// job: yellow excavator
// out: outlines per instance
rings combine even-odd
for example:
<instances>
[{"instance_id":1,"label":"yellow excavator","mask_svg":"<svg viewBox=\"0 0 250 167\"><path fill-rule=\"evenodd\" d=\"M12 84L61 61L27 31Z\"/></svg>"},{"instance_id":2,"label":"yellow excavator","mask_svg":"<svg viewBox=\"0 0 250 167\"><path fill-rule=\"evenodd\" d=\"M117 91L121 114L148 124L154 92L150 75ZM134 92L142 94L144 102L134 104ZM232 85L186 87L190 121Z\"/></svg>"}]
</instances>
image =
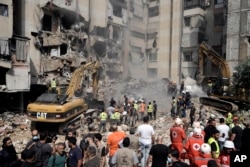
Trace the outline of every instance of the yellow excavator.
<instances>
[{"instance_id":1,"label":"yellow excavator","mask_svg":"<svg viewBox=\"0 0 250 167\"><path fill-rule=\"evenodd\" d=\"M74 123L77 128L81 125L81 119L83 118L83 114L87 113L89 103L96 103L96 105L104 105L103 98L99 93L98 82L98 74L100 65L98 61L92 61L94 62L85 63L76 69L73 73L69 84L65 92L65 86L59 86L57 89L59 93L45 93L41 95L37 98L35 102L28 104L27 109L27 115L28 119L32 121L31 124L32 128L35 128L39 130L48 130L63 134L68 127L70 125ZM92 91L86 91L90 89Z\"/></svg>"},{"instance_id":2,"label":"yellow excavator","mask_svg":"<svg viewBox=\"0 0 250 167\"><path fill-rule=\"evenodd\" d=\"M249 90L245 88L238 86L232 85L230 79L232 79L232 74L231 74L229 66L225 59L220 56L215 50L206 43L204 42L200 43L199 52L198 75L197 79L199 82L204 81L203 83L206 87L210 81L211 82L213 86L212 87L212 94L207 97L200 97L200 103L214 108L223 112L227 112L231 111L232 112L240 110L246 110L250 109L250 102L248 96L247 98L247 94L249 94ZM212 62L213 64L219 68L218 75L219 76L204 76L203 74L205 58L206 58Z\"/></svg>"}]
</instances>

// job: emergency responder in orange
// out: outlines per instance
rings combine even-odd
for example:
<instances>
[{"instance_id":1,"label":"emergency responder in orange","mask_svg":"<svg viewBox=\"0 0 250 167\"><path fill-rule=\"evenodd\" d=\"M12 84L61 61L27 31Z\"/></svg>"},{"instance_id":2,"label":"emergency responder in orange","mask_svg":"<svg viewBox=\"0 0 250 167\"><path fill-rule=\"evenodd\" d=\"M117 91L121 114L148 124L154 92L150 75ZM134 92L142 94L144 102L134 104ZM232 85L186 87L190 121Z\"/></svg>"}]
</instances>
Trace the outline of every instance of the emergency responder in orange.
<instances>
[{"instance_id":1,"label":"emergency responder in orange","mask_svg":"<svg viewBox=\"0 0 250 167\"><path fill-rule=\"evenodd\" d=\"M208 161L211 160L212 160L211 155L211 148L209 144L205 143L204 142L201 146L199 156L198 156L194 158L193 167L198 167L207 166Z\"/></svg>"},{"instance_id":2,"label":"emergency responder in orange","mask_svg":"<svg viewBox=\"0 0 250 167\"><path fill-rule=\"evenodd\" d=\"M223 150L219 156L218 161L219 166L224 167L230 167L230 152L234 150L235 149L234 144L232 141L228 140L226 140L223 147Z\"/></svg>"},{"instance_id":3,"label":"emergency responder in orange","mask_svg":"<svg viewBox=\"0 0 250 167\"><path fill-rule=\"evenodd\" d=\"M142 119L143 118L145 114L143 113L145 113L146 105L144 101L142 99L141 102L139 105L139 114L141 121Z\"/></svg>"},{"instance_id":4,"label":"emergency responder in orange","mask_svg":"<svg viewBox=\"0 0 250 167\"><path fill-rule=\"evenodd\" d=\"M172 147L172 149L176 149L180 152L178 153L182 153L183 147L183 141L185 140L186 136L185 132L182 126L183 123L181 119L177 117L174 122L175 122L174 126L170 129L170 135Z\"/></svg>"},{"instance_id":5,"label":"emergency responder in orange","mask_svg":"<svg viewBox=\"0 0 250 167\"><path fill-rule=\"evenodd\" d=\"M186 143L185 148L188 154L189 161L191 165L192 165L194 161L194 157L195 157L199 156L200 150L201 145L204 143L204 138L202 136L202 132L201 128L194 128L193 131L193 136L189 137Z\"/></svg>"}]
</instances>

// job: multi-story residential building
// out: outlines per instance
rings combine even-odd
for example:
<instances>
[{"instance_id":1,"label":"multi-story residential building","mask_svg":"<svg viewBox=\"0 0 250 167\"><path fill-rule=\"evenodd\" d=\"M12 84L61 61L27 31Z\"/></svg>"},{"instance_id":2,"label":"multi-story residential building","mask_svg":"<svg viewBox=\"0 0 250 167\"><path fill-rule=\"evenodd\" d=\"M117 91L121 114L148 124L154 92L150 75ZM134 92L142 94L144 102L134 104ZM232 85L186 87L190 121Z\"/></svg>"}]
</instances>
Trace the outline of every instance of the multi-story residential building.
<instances>
[{"instance_id":1,"label":"multi-story residential building","mask_svg":"<svg viewBox=\"0 0 250 167\"><path fill-rule=\"evenodd\" d=\"M23 108L23 97L24 93L29 91L30 87L30 59L29 50L30 44L29 40L22 31L22 25L21 10L20 5L22 5L20 1L10 0L0 0L0 21L1 25L0 38L0 89L1 105L5 108L11 107L11 109L18 110ZM16 97L20 100L17 101L12 97ZM21 106L21 108L18 107Z\"/></svg>"},{"instance_id":2,"label":"multi-story residential building","mask_svg":"<svg viewBox=\"0 0 250 167\"><path fill-rule=\"evenodd\" d=\"M244 62L247 58L248 60L250 56L250 25L250 2L245 0L228 0L227 24L228 28L227 29L227 43L226 54L226 58L230 66L232 71L234 71L236 66L240 63Z\"/></svg>"},{"instance_id":3,"label":"multi-story residential building","mask_svg":"<svg viewBox=\"0 0 250 167\"><path fill-rule=\"evenodd\" d=\"M214 49L221 57L226 58L226 25L226 7L227 5L225 0L217 0L213 1L209 0L183 0L183 25L182 44L182 48L181 69L183 77L189 77L197 79L196 77L198 72L198 53L200 42L204 41ZM208 75L211 76L218 76L218 67L212 64L210 60L205 58L204 66L203 71L204 76Z\"/></svg>"}]
</instances>

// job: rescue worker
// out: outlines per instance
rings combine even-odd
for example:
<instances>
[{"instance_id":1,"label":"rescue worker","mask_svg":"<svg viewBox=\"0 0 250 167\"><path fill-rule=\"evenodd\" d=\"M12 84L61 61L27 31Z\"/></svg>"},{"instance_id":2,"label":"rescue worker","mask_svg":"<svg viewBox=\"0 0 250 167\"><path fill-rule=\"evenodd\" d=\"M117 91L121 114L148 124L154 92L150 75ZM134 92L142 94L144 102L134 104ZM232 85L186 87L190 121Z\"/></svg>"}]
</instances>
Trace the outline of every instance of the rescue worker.
<instances>
[{"instance_id":1,"label":"rescue worker","mask_svg":"<svg viewBox=\"0 0 250 167\"><path fill-rule=\"evenodd\" d=\"M234 150L235 149L234 144L232 141L228 140L226 140L224 145L223 150L219 156L218 161L219 165L222 167L230 167L230 152Z\"/></svg>"},{"instance_id":2,"label":"rescue worker","mask_svg":"<svg viewBox=\"0 0 250 167\"><path fill-rule=\"evenodd\" d=\"M211 160L212 160L211 155L211 148L209 144L205 143L204 142L201 146L199 156L195 157L194 160L193 165L194 167L198 167L207 166L208 161Z\"/></svg>"},{"instance_id":3,"label":"rescue worker","mask_svg":"<svg viewBox=\"0 0 250 167\"><path fill-rule=\"evenodd\" d=\"M228 126L232 123L233 123L233 116L231 112L229 110L228 114L227 112L226 123Z\"/></svg>"},{"instance_id":4,"label":"rescue worker","mask_svg":"<svg viewBox=\"0 0 250 167\"><path fill-rule=\"evenodd\" d=\"M100 114L99 119L100 119L99 132L100 132L103 131L101 132L106 132L106 123L108 116L106 112L106 111L103 110Z\"/></svg>"},{"instance_id":5,"label":"rescue worker","mask_svg":"<svg viewBox=\"0 0 250 167\"><path fill-rule=\"evenodd\" d=\"M150 120L152 120L153 119L152 115L153 111L153 104L152 106L151 102L149 102L147 108L147 112Z\"/></svg>"},{"instance_id":6,"label":"rescue worker","mask_svg":"<svg viewBox=\"0 0 250 167\"><path fill-rule=\"evenodd\" d=\"M118 107L116 107L114 115L115 115L115 120L116 118L117 125L120 125L121 119L121 114Z\"/></svg>"},{"instance_id":7,"label":"rescue worker","mask_svg":"<svg viewBox=\"0 0 250 167\"><path fill-rule=\"evenodd\" d=\"M50 85L51 91L51 93L57 93L56 87L57 89L57 84L55 79L54 77L51 81Z\"/></svg>"},{"instance_id":8,"label":"rescue worker","mask_svg":"<svg viewBox=\"0 0 250 167\"><path fill-rule=\"evenodd\" d=\"M202 132L201 128L194 128L193 131L193 136L189 137L185 145L185 149L187 152L190 164L192 165L194 161L194 158L198 156L199 156L199 151L201 147L201 146L204 142L203 135L202 137Z\"/></svg>"},{"instance_id":9,"label":"rescue worker","mask_svg":"<svg viewBox=\"0 0 250 167\"><path fill-rule=\"evenodd\" d=\"M196 113L195 114L196 111L196 107L195 109L194 103L191 103L190 114L189 113L190 123L191 127L192 126L194 122Z\"/></svg>"},{"instance_id":10,"label":"rescue worker","mask_svg":"<svg viewBox=\"0 0 250 167\"><path fill-rule=\"evenodd\" d=\"M154 120L156 120L157 106L155 99L153 102L153 112Z\"/></svg>"},{"instance_id":11,"label":"rescue worker","mask_svg":"<svg viewBox=\"0 0 250 167\"><path fill-rule=\"evenodd\" d=\"M110 118L110 123L111 125L116 124L117 126L117 121L115 113L115 111L112 111Z\"/></svg>"},{"instance_id":12,"label":"rescue worker","mask_svg":"<svg viewBox=\"0 0 250 167\"><path fill-rule=\"evenodd\" d=\"M139 106L136 100L134 102L134 108L136 115L137 115L139 108ZM143 116L142 118L138 118L136 119L142 120Z\"/></svg>"},{"instance_id":13,"label":"rescue worker","mask_svg":"<svg viewBox=\"0 0 250 167\"><path fill-rule=\"evenodd\" d=\"M208 80L207 89L207 95L210 96L211 96L212 92L212 89L213 85L211 81L212 80Z\"/></svg>"},{"instance_id":14,"label":"rescue worker","mask_svg":"<svg viewBox=\"0 0 250 167\"><path fill-rule=\"evenodd\" d=\"M142 100L140 104L138 105L140 118L142 121L142 117L143 118L145 114L144 115L145 111L146 105L144 101Z\"/></svg>"},{"instance_id":15,"label":"rescue worker","mask_svg":"<svg viewBox=\"0 0 250 167\"><path fill-rule=\"evenodd\" d=\"M170 130L170 136L171 142L172 144L171 149L176 149L181 153L183 149L183 141L185 140L186 136L184 129L182 127L183 122L182 121L180 118L176 118L174 122L175 123L173 127Z\"/></svg>"},{"instance_id":16,"label":"rescue worker","mask_svg":"<svg viewBox=\"0 0 250 167\"><path fill-rule=\"evenodd\" d=\"M134 103L132 103L131 107L129 109L128 113L129 119L128 117L129 121L129 125L130 127L134 127L136 122L137 117L137 113L134 107Z\"/></svg>"},{"instance_id":17,"label":"rescue worker","mask_svg":"<svg viewBox=\"0 0 250 167\"><path fill-rule=\"evenodd\" d=\"M220 136L220 132L216 129L213 129L212 134L212 135L208 140L208 144L210 145L211 149L211 154L212 158L217 159L219 157L220 151L220 146L218 140Z\"/></svg>"},{"instance_id":18,"label":"rescue worker","mask_svg":"<svg viewBox=\"0 0 250 167\"><path fill-rule=\"evenodd\" d=\"M174 119L176 116L176 110L177 102L174 96L172 96L172 100L171 105L172 106L171 111L171 117Z\"/></svg>"}]
</instances>

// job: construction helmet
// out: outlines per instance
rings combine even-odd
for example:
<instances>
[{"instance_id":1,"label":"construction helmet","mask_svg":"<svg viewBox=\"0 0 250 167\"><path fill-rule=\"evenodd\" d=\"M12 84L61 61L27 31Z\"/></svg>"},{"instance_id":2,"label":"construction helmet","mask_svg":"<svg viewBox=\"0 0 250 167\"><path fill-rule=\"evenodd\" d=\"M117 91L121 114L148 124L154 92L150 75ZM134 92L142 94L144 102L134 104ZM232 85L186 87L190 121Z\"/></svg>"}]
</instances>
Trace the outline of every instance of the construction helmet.
<instances>
[{"instance_id":1,"label":"construction helmet","mask_svg":"<svg viewBox=\"0 0 250 167\"><path fill-rule=\"evenodd\" d=\"M179 125L183 124L181 119L180 118L176 118L175 120L175 124L178 125Z\"/></svg>"},{"instance_id":2,"label":"construction helmet","mask_svg":"<svg viewBox=\"0 0 250 167\"><path fill-rule=\"evenodd\" d=\"M204 142L201 146L200 151L205 154L211 154L211 148L209 144L205 143Z\"/></svg>"},{"instance_id":3,"label":"construction helmet","mask_svg":"<svg viewBox=\"0 0 250 167\"><path fill-rule=\"evenodd\" d=\"M230 148L234 149L235 147L234 148L234 143L232 141L226 140L224 144L225 149L226 148Z\"/></svg>"},{"instance_id":4,"label":"construction helmet","mask_svg":"<svg viewBox=\"0 0 250 167\"><path fill-rule=\"evenodd\" d=\"M201 135L202 131L201 128L194 128L193 131L195 135Z\"/></svg>"}]
</instances>

